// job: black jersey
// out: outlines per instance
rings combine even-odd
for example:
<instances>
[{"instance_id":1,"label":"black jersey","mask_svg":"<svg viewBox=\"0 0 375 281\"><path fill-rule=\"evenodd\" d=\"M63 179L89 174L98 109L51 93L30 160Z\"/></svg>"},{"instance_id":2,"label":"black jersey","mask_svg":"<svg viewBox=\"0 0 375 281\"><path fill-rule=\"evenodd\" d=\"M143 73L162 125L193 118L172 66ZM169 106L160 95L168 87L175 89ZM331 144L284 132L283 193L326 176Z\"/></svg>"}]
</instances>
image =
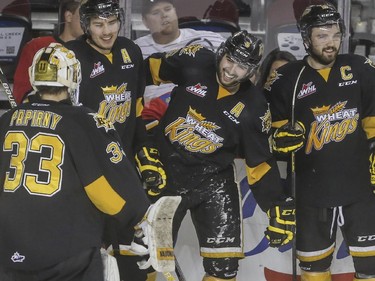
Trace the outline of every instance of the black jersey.
<instances>
[{"instance_id":1,"label":"black jersey","mask_svg":"<svg viewBox=\"0 0 375 281\"><path fill-rule=\"evenodd\" d=\"M0 187L0 266L23 270L38 270L50 266L91 247L99 248L102 242L103 220L104 214L113 216L123 225L134 226L143 216L149 204L139 179L123 152L112 124L94 112L83 107L77 107L61 103L40 101L24 104L5 113L0 120Z\"/></svg>"},{"instance_id":2,"label":"black jersey","mask_svg":"<svg viewBox=\"0 0 375 281\"><path fill-rule=\"evenodd\" d=\"M166 54L158 53L153 55L146 60L150 73L148 82L158 83L168 81L178 85L173 91L167 111L162 120L158 137L158 145L162 159L167 171L169 188L175 188L182 193L197 187L203 181L211 175L225 170L233 164L234 158L241 157L245 159L248 173L248 181L251 187L265 194L256 199L263 209L269 207L268 203L279 196L281 191L277 168L275 169L269 142L271 123L270 111L263 95L250 81L242 83L239 89L235 94L231 94L217 82L216 73L216 60L215 53L198 45L193 45Z\"/></svg>"},{"instance_id":3,"label":"black jersey","mask_svg":"<svg viewBox=\"0 0 375 281\"><path fill-rule=\"evenodd\" d=\"M306 143L303 149L296 153L296 163L297 197L300 203L321 207L329 207L349 204L363 199L371 194L370 185L368 139L375 138L375 69L373 63L368 59L355 55L338 55L332 68L318 71L310 67L306 60L290 63L278 69L270 81L265 85L265 92L270 102L274 128L278 127L286 120L291 120L293 94L295 88L295 120L301 121L306 128ZM295 86L300 70L305 67L296 86Z\"/></svg>"},{"instance_id":4,"label":"black jersey","mask_svg":"<svg viewBox=\"0 0 375 281\"><path fill-rule=\"evenodd\" d=\"M75 52L77 59L81 62L82 80L80 87L79 101L84 105L98 112L112 122L119 133L126 153L133 162L133 156L146 141L146 130L140 115L143 109L144 78L142 53L139 47L132 41L124 37L118 37L113 46L110 56L106 56L100 53L87 43L84 35L82 38L68 42L64 45Z\"/></svg>"}]
</instances>

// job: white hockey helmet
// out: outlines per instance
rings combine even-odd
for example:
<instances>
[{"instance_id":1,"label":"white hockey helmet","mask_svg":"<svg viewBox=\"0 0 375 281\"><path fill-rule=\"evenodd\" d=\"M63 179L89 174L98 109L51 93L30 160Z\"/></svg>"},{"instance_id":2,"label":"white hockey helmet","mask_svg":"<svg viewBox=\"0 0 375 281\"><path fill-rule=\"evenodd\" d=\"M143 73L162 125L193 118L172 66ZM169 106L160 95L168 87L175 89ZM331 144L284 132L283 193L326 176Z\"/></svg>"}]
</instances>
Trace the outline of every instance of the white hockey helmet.
<instances>
[{"instance_id":1,"label":"white hockey helmet","mask_svg":"<svg viewBox=\"0 0 375 281\"><path fill-rule=\"evenodd\" d=\"M32 64L29 68L29 74L30 82L34 90L38 92L38 87L42 86L61 87L67 87L68 92L73 105L78 105L78 90L81 79L81 70L80 63L75 56L74 52L64 47L58 43L51 43L48 47L40 49L34 56Z\"/></svg>"}]
</instances>

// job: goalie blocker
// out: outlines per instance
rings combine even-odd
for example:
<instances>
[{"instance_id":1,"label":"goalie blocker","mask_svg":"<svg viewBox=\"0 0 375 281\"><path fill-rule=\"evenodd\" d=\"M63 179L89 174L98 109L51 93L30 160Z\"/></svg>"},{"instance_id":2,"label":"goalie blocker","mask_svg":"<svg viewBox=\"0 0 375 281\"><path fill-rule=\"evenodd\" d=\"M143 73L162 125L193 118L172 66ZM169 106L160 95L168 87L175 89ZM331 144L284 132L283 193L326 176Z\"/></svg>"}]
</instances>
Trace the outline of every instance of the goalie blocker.
<instances>
[{"instance_id":1,"label":"goalie blocker","mask_svg":"<svg viewBox=\"0 0 375 281\"><path fill-rule=\"evenodd\" d=\"M135 239L131 244L130 249L133 253L142 256L149 255L149 259L140 263L139 264L140 269L146 269L152 266L157 272L170 272L175 270L175 263L173 245L172 227L174 215L181 201L181 196L164 196L151 205L142 221L136 225Z\"/></svg>"}]
</instances>

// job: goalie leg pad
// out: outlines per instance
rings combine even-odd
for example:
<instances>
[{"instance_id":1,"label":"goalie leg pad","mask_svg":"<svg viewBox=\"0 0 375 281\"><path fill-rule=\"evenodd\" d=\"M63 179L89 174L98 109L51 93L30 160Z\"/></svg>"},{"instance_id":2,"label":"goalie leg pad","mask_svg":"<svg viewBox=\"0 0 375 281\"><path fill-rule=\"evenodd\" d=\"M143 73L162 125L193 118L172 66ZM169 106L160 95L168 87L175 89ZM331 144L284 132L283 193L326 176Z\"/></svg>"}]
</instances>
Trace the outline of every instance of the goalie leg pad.
<instances>
[{"instance_id":1,"label":"goalie leg pad","mask_svg":"<svg viewBox=\"0 0 375 281\"><path fill-rule=\"evenodd\" d=\"M144 220L141 224L142 230L145 237L144 242L148 245L149 259L148 261L139 265L141 269L145 269L151 266L158 272L167 272L174 271L175 267L173 244L173 236L172 231L174 215L181 201L181 196L164 196L155 202L149 209Z\"/></svg>"}]
</instances>

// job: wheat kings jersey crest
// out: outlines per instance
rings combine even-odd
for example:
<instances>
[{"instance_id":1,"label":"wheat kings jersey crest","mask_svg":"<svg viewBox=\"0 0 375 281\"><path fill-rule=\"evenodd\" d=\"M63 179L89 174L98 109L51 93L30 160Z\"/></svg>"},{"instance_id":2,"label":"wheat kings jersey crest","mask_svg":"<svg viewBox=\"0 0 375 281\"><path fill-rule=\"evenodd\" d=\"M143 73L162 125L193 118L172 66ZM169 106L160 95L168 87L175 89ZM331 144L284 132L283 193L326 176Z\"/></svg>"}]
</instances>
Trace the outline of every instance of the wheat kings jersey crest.
<instances>
[{"instance_id":1,"label":"wheat kings jersey crest","mask_svg":"<svg viewBox=\"0 0 375 281\"><path fill-rule=\"evenodd\" d=\"M171 81L179 86L172 91L169 106L163 118L157 135L158 139L159 150L168 174L168 184L182 193L194 188L211 175L225 170L232 165L234 158L241 157L245 159L248 171L248 182L254 187L259 185L259 191L273 193L265 201L275 198L280 194L278 171L274 167L269 141L271 124L271 115L266 101L262 92L257 89L250 81L241 84L240 89L235 94L231 94L217 82L216 73L216 58L214 53L198 45L193 45L165 54L153 54L147 61L150 67L148 82L157 84L166 81Z\"/></svg>"},{"instance_id":2,"label":"wheat kings jersey crest","mask_svg":"<svg viewBox=\"0 0 375 281\"><path fill-rule=\"evenodd\" d=\"M349 204L370 196L369 151L368 139L375 138L375 69L373 63L368 59L355 55L338 55L337 59L331 69L326 69L320 72L310 67L305 60L291 63L278 69L266 86L265 92L270 104L274 127L278 127L286 120L290 120L294 87L300 70L305 66L296 87L295 104L295 120L301 121L306 129L306 142L304 147L296 153L297 197L300 202L314 206L329 207ZM326 194L322 198L320 194Z\"/></svg>"},{"instance_id":3,"label":"wheat kings jersey crest","mask_svg":"<svg viewBox=\"0 0 375 281\"><path fill-rule=\"evenodd\" d=\"M121 138L125 149L128 155L134 155L134 137L137 141L135 142L140 145L146 141L145 138L146 132L140 116L143 106L144 79L142 54L138 46L129 39L122 37L118 37L111 51L111 56L108 57L98 52L94 49L85 41L85 36L77 40L73 40L66 44L66 47L74 51L77 58L81 61L82 80L80 87L79 101L84 105L96 111L113 123Z\"/></svg>"}]
</instances>

